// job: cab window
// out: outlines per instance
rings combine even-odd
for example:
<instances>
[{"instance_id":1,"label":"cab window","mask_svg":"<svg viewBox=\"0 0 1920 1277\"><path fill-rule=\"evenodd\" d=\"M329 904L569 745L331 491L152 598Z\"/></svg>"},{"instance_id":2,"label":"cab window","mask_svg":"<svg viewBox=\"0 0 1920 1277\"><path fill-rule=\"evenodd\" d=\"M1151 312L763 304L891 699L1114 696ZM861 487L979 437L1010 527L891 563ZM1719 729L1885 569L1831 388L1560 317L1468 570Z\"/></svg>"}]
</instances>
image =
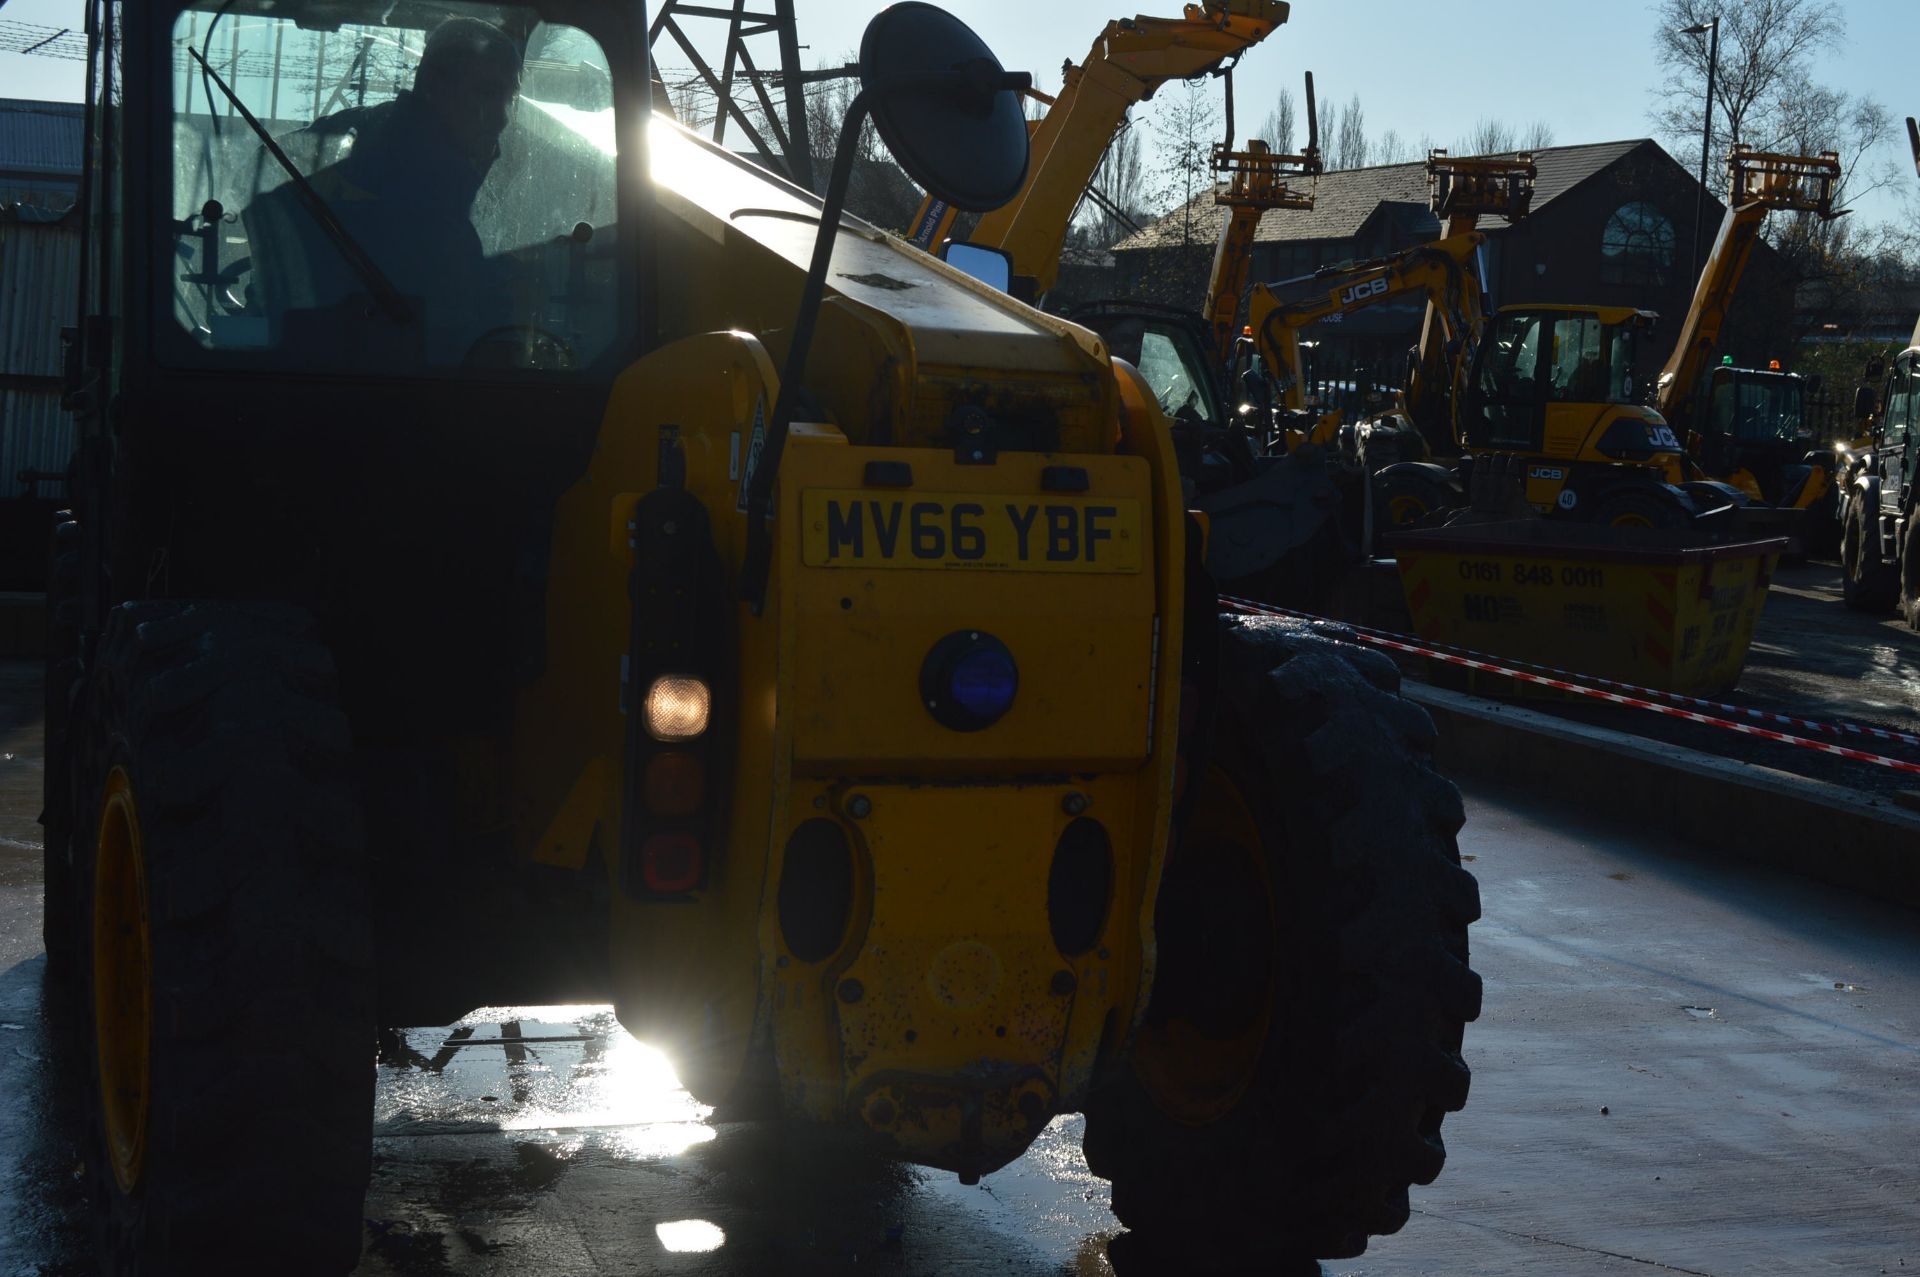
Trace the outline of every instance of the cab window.
<instances>
[{"instance_id":1,"label":"cab window","mask_svg":"<svg viewBox=\"0 0 1920 1277\"><path fill-rule=\"evenodd\" d=\"M1535 395L1535 376L1543 324L1541 317L1530 315L1507 315L1499 318L1486 348L1480 388L1491 401L1506 403L1531 403Z\"/></svg>"},{"instance_id":2,"label":"cab window","mask_svg":"<svg viewBox=\"0 0 1920 1277\"><path fill-rule=\"evenodd\" d=\"M1712 382L1707 423L1710 432L1717 435L1730 435L1733 431L1735 416L1735 389L1732 376L1717 372Z\"/></svg>"},{"instance_id":3,"label":"cab window","mask_svg":"<svg viewBox=\"0 0 1920 1277\"><path fill-rule=\"evenodd\" d=\"M172 31L171 210L162 234L161 329L174 361L385 373L474 370L554 374L590 365L611 351L627 322L620 287L612 87L605 53L586 31L542 22L530 6L456 3L399 7L386 0L348 0L328 6L326 27L233 7L229 0L205 0L182 11Z\"/></svg>"},{"instance_id":4,"label":"cab window","mask_svg":"<svg viewBox=\"0 0 1920 1277\"><path fill-rule=\"evenodd\" d=\"M1556 402L1590 403L1604 400L1608 394L1602 339L1603 325L1595 316L1563 316L1555 325L1549 398Z\"/></svg>"},{"instance_id":5,"label":"cab window","mask_svg":"<svg viewBox=\"0 0 1920 1277\"><path fill-rule=\"evenodd\" d=\"M1911 362L1904 359L1896 365L1890 377L1880 430L1883 446L1906 442L1914 414L1915 386L1914 368Z\"/></svg>"},{"instance_id":6,"label":"cab window","mask_svg":"<svg viewBox=\"0 0 1920 1277\"><path fill-rule=\"evenodd\" d=\"M1609 345L1610 351L1607 367L1607 401L1615 403L1631 403L1635 401L1636 388L1633 376L1636 356L1636 334L1631 325L1614 325L1610 330Z\"/></svg>"},{"instance_id":7,"label":"cab window","mask_svg":"<svg viewBox=\"0 0 1920 1277\"><path fill-rule=\"evenodd\" d=\"M1205 373L1188 358L1184 345L1167 332L1149 328L1143 333L1138 370L1152 388L1162 410L1171 419L1191 422L1212 423L1213 417L1204 385Z\"/></svg>"}]
</instances>

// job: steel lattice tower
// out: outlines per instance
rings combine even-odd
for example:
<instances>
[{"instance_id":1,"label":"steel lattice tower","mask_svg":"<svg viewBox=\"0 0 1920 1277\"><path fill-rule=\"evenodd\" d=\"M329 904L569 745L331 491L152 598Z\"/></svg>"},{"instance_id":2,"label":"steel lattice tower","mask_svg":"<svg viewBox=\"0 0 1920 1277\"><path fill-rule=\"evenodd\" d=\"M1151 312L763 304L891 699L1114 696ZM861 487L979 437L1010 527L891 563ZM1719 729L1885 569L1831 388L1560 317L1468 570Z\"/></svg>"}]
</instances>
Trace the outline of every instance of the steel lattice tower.
<instances>
[{"instance_id":1,"label":"steel lattice tower","mask_svg":"<svg viewBox=\"0 0 1920 1277\"><path fill-rule=\"evenodd\" d=\"M673 39L717 101L711 139L723 144L729 120L738 125L764 160L786 172L793 181L810 189L813 177L806 116L804 84L810 78L801 72L793 0L761 0L758 9L748 9L747 0L733 0L730 8L671 0L663 0L649 30L649 44L656 49L663 34ZM699 51L684 26L694 20L727 23L725 51L718 74ZM769 35L777 40L779 70L770 74L758 68L748 43L757 40L763 49ZM736 81L745 80L756 98L770 139L735 97ZM780 80L785 110L777 108L766 84L769 79Z\"/></svg>"}]
</instances>

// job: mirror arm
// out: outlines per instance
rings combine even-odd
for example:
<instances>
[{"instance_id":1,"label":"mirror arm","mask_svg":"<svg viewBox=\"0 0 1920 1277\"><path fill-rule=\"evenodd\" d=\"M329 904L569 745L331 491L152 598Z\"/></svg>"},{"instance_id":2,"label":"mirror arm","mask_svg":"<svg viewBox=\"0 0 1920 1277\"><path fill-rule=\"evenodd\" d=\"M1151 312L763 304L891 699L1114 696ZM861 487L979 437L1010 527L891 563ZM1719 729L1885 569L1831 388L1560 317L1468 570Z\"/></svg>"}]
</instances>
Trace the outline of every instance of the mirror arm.
<instances>
[{"instance_id":1,"label":"mirror arm","mask_svg":"<svg viewBox=\"0 0 1920 1277\"><path fill-rule=\"evenodd\" d=\"M771 567L772 535L767 516L825 288L861 130L875 97L899 91L956 89L988 99L998 91L1024 91L1033 83L1030 73L1001 71L990 59L973 59L949 71L917 72L863 88L849 105L837 143L833 168L824 194L816 240L773 412L762 448L747 477L747 543L740 579L740 597L757 617L763 612Z\"/></svg>"},{"instance_id":2,"label":"mirror arm","mask_svg":"<svg viewBox=\"0 0 1920 1277\"><path fill-rule=\"evenodd\" d=\"M870 90L862 89L850 103L837 144L833 168L825 191L812 257L765 441L750 474L746 513L748 541L741 574L740 595L756 616L762 613L771 565L772 540L767 514L821 303L858 144L859 132L868 115Z\"/></svg>"}]
</instances>

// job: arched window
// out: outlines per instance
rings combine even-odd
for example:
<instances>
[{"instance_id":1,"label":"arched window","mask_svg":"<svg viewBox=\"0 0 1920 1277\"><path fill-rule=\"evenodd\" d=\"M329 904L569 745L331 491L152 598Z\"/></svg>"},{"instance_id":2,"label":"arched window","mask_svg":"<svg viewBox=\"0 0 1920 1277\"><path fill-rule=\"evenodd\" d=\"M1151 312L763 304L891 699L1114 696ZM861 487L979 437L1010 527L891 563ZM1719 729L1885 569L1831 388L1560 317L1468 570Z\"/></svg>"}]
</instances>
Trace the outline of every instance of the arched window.
<instances>
[{"instance_id":1,"label":"arched window","mask_svg":"<svg viewBox=\"0 0 1920 1277\"><path fill-rule=\"evenodd\" d=\"M1602 238L1601 278L1604 283L1638 285L1662 285L1668 281L1674 255L1675 233L1672 223L1653 205L1636 201L1618 208L1608 219Z\"/></svg>"}]
</instances>

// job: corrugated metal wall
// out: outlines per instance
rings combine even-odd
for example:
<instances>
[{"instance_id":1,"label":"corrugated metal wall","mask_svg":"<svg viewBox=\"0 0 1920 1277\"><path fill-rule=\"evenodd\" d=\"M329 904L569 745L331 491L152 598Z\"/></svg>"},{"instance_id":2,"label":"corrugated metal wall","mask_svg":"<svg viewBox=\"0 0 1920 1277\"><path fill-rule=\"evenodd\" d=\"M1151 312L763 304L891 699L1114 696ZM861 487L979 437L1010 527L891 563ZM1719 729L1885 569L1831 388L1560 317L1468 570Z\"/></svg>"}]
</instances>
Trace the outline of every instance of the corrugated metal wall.
<instances>
[{"instance_id":1,"label":"corrugated metal wall","mask_svg":"<svg viewBox=\"0 0 1920 1277\"><path fill-rule=\"evenodd\" d=\"M17 478L22 470L63 471L74 448L74 421L60 406L62 365L61 328L74 325L81 241L80 222L73 215L53 223L27 221L0 212L0 501L32 494ZM37 495L57 498L66 496L64 484L42 483Z\"/></svg>"}]
</instances>

